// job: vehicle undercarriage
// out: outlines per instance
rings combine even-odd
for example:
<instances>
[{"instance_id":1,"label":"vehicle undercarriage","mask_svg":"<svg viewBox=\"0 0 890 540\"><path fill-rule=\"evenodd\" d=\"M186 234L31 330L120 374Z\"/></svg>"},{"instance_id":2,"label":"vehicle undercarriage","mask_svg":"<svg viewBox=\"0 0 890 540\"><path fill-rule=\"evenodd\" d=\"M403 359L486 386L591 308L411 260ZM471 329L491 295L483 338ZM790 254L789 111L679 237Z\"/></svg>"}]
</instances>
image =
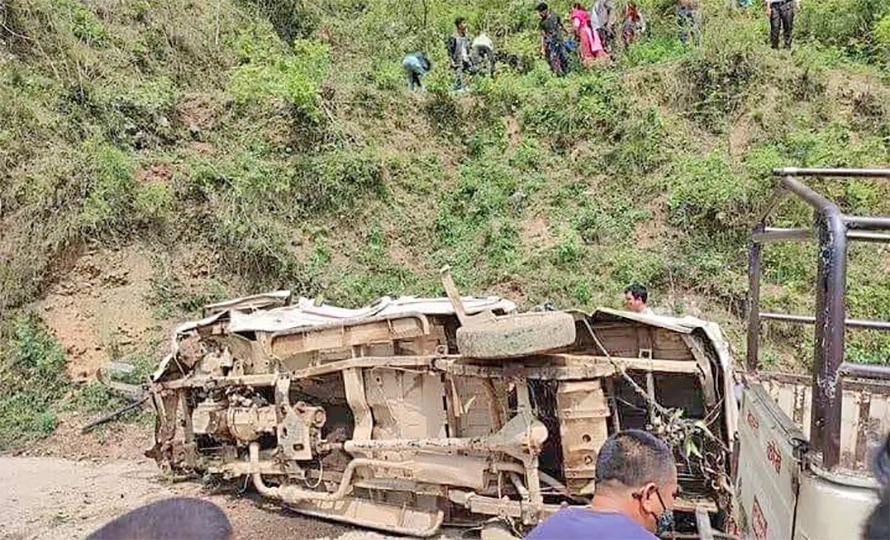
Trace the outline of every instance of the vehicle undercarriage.
<instances>
[{"instance_id":1,"label":"vehicle undercarriage","mask_svg":"<svg viewBox=\"0 0 890 540\"><path fill-rule=\"evenodd\" d=\"M520 532L565 504L584 504L593 492L596 455L607 436L621 428L652 429L675 444L680 473L679 526L695 530L696 515L719 526L731 501L730 458L737 415L728 349L717 327L699 320L635 314L602 309L590 314L575 311L513 314L514 304L497 298L384 299L364 310L342 310L303 299L291 305L286 291L207 306L204 319L184 325L175 331L173 353L160 365L151 385L152 402L157 412L156 443L148 454L172 471L217 475L229 480L248 476L257 491L301 513L414 536L433 536L443 523L472 526L501 520Z\"/></svg>"}]
</instances>

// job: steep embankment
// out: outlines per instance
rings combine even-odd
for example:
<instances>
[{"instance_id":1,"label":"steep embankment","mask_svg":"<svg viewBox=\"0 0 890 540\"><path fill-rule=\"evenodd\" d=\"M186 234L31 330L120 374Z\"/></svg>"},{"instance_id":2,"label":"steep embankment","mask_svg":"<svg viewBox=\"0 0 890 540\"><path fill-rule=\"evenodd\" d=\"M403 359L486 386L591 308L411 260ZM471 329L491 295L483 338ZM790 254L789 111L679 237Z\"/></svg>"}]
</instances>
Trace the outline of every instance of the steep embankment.
<instances>
[{"instance_id":1,"label":"steep embankment","mask_svg":"<svg viewBox=\"0 0 890 540\"><path fill-rule=\"evenodd\" d=\"M214 298L280 287L354 306L384 294L439 294L436 268L450 263L460 286L467 292L504 294L528 306L549 300L560 306L617 305L622 288L633 280L649 284L656 305L669 312L700 314L723 323L735 345L741 346L747 226L770 192L774 166L886 166L890 109L886 67L890 4L883 0L814 2L799 15L795 51L770 51L761 14L730 11L722 0L704 1L701 45L685 48L676 40L670 0L640 1L650 20L650 35L607 65L555 79L537 57L536 17L527 1L444 2L251 0L120 2L100 0L13 0L0 7L0 303L4 316L2 394L18 396L27 381L52 373L61 382L28 390L29 400L4 398L0 433L47 432L55 426L58 402L72 399L101 410L103 395L72 393L64 367L66 353L76 379L110 358L129 358L146 367L158 358L164 328ZM496 79L476 79L465 93L454 94L443 45L455 15L467 16L472 32L483 28L519 69L502 64ZM815 251L795 243L768 248L764 302L774 310L796 312L812 308ZM870 245L853 248L849 301L852 315L890 319L890 253ZM850 211L890 214L888 186L854 181L818 184ZM763 358L768 366L798 367L810 348L807 330L773 326ZM422 47L436 62L424 93L408 93L398 64L402 54ZM853 359L886 359L890 341L865 332L850 338ZM788 202L777 225L805 225L812 218L808 208ZM37 320L20 314L28 308L37 310L64 347L53 346Z\"/></svg>"}]
</instances>

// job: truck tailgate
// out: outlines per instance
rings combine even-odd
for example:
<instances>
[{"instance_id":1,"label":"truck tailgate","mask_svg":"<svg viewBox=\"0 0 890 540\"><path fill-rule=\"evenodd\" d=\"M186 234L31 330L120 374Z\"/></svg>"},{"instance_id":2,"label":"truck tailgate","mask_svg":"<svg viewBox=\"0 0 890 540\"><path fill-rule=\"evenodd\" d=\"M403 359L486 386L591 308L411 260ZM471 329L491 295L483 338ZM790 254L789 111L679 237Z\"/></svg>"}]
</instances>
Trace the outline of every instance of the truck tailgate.
<instances>
[{"instance_id":1,"label":"truck tailgate","mask_svg":"<svg viewBox=\"0 0 890 540\"><path fill-rule=\"evenodd\" d=\"M805 444L804 435L778 407L763 387L755 383L745 388L739 426L739 448L737 472L735 482L734 514L745 538L768 539L787 539L792 537L797 496L800 465L796 457L798 445Z\"/></svg>"},{"instance_id":2,"label":"truck tailgate","mask_svg":"<svg viewBox=\"0 0 890 540\"><path fill-rule=\"evenodd\" d=\"M866 381L843 379L843 389L841 443L841 467L852 470L868 470L870 457L875 447L882 443L884 435L890 431L890 384L879 381ZM812 378L807 376L778 373L759 373L758 379L768 393L789 418L800 428L808 440L811 421L812 397Z\"/></svg>"}]
</instances>

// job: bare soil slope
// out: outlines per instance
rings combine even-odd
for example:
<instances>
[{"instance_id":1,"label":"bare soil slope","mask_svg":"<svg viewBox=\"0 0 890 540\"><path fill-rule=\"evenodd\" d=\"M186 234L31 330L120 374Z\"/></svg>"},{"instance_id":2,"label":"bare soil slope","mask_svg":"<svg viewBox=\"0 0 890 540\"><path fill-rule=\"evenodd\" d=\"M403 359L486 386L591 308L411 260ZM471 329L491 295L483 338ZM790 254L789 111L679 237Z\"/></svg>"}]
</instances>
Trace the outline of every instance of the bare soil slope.
<instances>
[{"instance_id":1,"label":"bare soil slope","mask_svg":"<svg viewBox=\"0 0 890 540\"><path fill-rule=\"evenodd\" d=\"M88 253L77 260L73 268L52 285L46 295L37 305L38 310L55 336L63 345L67 353L69 375L77 381L92 377L98 368L116 354L142 350L158 332L151 332L155 324L145 299L150 290L153 272L150 258L144 250L134 245L116 251L106 250Z\"/></svg>"}]
</instances>

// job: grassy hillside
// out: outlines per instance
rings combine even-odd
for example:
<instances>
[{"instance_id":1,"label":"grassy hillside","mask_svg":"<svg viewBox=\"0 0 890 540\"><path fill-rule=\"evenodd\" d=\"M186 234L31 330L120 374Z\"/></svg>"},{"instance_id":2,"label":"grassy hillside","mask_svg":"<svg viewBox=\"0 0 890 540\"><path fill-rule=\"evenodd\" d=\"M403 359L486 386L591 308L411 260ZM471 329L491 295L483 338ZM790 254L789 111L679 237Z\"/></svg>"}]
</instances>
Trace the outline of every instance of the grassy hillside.
<instances>
[{"instance_id":1,"label":"grassy hillside","mask_svg":"<svg viewBox=\"0 0 890 540\"><path fill-rule=\"evenodd\" d=\"M890 143L890 0L810 0L798 16L794 51L771 51L767 44L768 23L759 8L747 13L727 9L722 0L704 1L701 45L685 48L677 42L670 0L642 0L652 32L628 52L617 56L615 65L554 78L537 55L536 16L530 1L263 0L213 1L9 0L0 7L0 305L8 335L20 336L24 319L12 317L67 271L82 252L141 242L158 254L155 293L134 302L150 302L173 318L214 297L280 287L354 306L384 294L438 294L437 268L449 263L464 291L503 294L527 306L550 300L558 306L618 305L622 288L634 280L649 284L656 305L670 312L703 314L722 323L739 349L742 345L747 227L772 188L772 166L887 166ZM472 33L485 28L499 49L524 61L521 73L502 65L496 79L474 79L467 93L453 94L443 45L456 15L467 16ZM769 246L764 303L778 311L801 312L813 309L814 246ZM859 244L852 249L850 315L890 319L890 251ZM857 181L818 184L851 211L890 215L889 186ZM764 364L802 367L812 352L808 329L770 326ZM425 49L436 62L425 93L408 93L398 62L405 51ZM177 281L174 265L194 249L213 251L212 270L196 288ZM890 339L858 332L849 337L854 360L888 361ZM810 223L811 210L791 201L782 207L781 227ZM7 367L0 390L11 389ZM568 2L552 2L564 13Z\"/></svg>"}]
</instances>

